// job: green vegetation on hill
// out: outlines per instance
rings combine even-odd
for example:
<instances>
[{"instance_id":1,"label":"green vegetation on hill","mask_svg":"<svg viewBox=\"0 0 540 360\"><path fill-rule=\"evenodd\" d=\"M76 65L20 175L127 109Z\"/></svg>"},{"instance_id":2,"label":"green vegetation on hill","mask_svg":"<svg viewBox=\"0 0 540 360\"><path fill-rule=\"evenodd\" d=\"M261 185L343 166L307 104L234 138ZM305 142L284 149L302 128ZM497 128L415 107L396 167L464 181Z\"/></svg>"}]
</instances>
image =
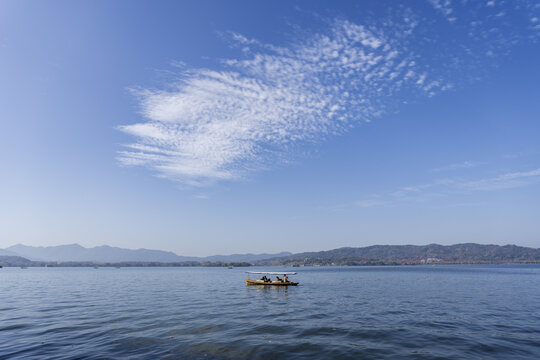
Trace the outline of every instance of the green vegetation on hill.
<instances>
[{"instance_id":1,"label":"green vegetation on hill","mask_svg":"<svg viewBox=\"0 0 540 360\"><path fill-rule=\"evenodd\" d=\"M423 246L409 245L379 245L357 248L347 247L327 251L299 253L288 256L259 261L257 265L392 265L438 263L457 264L492 264L515 263L540 263L540 249L529 248L512 245L501 246L497 245L483 245L470 243L446 246L433 244Z\"/></svg>"},{"instance_id":2,"label":"green vegetation on hill","mask_svg":"<svg viewBox=\"0 0 540 360\"><path fill-rule=\"evenodd\" d=\"M33 262L23 257L17 256L0 256L0 265L5 266L17 266L15 267L24 266L32 266Z\"/></svg>"}]
</instances>

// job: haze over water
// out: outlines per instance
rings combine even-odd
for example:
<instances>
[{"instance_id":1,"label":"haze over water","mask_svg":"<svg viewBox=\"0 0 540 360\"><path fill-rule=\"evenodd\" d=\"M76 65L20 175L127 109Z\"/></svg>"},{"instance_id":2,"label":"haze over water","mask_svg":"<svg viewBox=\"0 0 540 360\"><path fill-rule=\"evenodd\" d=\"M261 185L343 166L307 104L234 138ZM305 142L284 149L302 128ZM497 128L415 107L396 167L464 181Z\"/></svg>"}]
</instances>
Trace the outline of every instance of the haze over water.
<instances>
[{"instance_id":1,"label":"haze over water","mask_svg":"<svg viewBox=\"0 0 540 360\"><path fill-rule=\"evenodd\" d=\"M27 269L5 268L0 271L0 359L137 359L160 358L231 359L249 358L262 359L341 358L346 359L536 359L540 357L540 265L470 266L348 267L317 267L295 268L299 274L294 277L301 285L288 288L265 288L245 285L245 269L201 268L31 268Z\"/></svg>"}]
</instances>

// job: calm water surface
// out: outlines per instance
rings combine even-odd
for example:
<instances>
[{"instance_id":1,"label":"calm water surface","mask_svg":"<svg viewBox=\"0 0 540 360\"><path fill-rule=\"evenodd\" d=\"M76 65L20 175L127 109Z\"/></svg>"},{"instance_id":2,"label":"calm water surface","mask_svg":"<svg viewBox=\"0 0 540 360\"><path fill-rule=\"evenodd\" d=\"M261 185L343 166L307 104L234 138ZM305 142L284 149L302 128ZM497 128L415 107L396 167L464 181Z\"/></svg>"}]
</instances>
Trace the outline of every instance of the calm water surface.
<instances>
[{"instance_id":1,"label":"calm water surface","mask_svg":"<svg viewBox=\"0 0 540 360\"><path fill-rule=\"evenodd\" d=\"M200 268L8 268L0 269L0 359L7 359L179 359L331 359L540 359L540 265L515 266L450 266L293 268L300 273L292 278L301 282L299 287L281 288L246 287L244 269Z\"/></svg>"}]
</instances>

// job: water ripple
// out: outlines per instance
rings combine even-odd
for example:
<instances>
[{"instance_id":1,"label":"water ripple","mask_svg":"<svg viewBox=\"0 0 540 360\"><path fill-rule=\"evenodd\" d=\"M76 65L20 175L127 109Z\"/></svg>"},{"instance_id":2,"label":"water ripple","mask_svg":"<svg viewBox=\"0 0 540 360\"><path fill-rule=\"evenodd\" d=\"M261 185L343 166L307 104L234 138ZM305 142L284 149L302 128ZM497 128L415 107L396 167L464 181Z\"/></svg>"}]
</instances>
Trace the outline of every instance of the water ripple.
<instances>
[{"instance_id":1,"label":"water ripple","mask_svg":"<svg viewBox=\"0 0 540 360\"><path fill-rule=\"evenodd\" d=\"M244 282L245 274L241 269L181 268L100 269L99 274L94 269L64 268L20 270L5 267L0 273L0 359L150 359L247 359L395 359L540 359L540 266L515 266L308 268L298 269L300 286L291 288L247 287Z\"/></svg>"}]
</instances>

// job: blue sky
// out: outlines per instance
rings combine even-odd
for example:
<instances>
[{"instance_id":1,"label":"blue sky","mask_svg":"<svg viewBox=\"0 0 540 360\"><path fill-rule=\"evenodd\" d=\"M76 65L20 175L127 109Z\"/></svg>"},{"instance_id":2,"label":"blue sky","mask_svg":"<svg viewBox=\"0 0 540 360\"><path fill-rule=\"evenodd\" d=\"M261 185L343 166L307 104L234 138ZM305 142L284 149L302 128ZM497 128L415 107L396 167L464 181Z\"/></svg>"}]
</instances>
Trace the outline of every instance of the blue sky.
<instances>
[{"instance_id":1,"label":"blue sky","mask_svg":"<svg viewBox=\"0 0 540 360\"><path fill-rule=\"evenodd\" d=\"M0 9L0 248L15 244L52 245L71 243L171 250L183 255L322 250L345 246L476 242L540 247L540 70L540 3L533 1L431 1L398 4L393 1L353 2L291 1L258 2L187 1L183 2L117 1L2 1Z\"/></svg>"}]
</instances>

